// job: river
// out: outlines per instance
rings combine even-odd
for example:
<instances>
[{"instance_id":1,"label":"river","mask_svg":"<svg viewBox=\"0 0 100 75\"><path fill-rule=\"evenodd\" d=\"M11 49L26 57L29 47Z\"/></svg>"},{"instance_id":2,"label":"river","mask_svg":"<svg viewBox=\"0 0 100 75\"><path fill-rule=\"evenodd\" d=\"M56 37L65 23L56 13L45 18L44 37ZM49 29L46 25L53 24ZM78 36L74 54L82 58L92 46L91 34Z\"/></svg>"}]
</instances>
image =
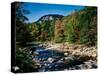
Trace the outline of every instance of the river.
<instances>
[{"instance_id":1,"label":"river","mask_svg":"<svg viewBox=\"0 0 100 75\"><path fill-rule=\"evenodd\" d=\"M85 61L83 61L76 57L69 54L65 55L64 56L64 52L60 52L55 50L50 50L49 48L49 50L39 47L37 47L34 53L37 54L32 57L34 61L35 61L39 72L54 71L69 70L83 69L87 69L89 67L85 67L86 63L85 65ZM97 68L96 64L94 67L90 67L93 68ZM92 65L90 64L89 64L87 65Z\"/></svg>"}]
</instances>

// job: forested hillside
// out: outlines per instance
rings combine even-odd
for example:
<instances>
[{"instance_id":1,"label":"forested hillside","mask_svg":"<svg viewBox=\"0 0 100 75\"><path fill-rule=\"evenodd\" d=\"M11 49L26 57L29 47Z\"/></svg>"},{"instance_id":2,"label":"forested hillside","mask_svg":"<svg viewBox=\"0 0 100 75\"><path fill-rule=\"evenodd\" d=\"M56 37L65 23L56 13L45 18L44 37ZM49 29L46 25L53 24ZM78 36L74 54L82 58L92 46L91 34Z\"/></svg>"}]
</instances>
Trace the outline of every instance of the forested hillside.
<instances>
[{"instance_id":1,"label":"forested hillside","mask_svg":"<svg viewBox=\"0 0 100 75\"><path fill-rule=\"evenodd\" d=\"M44 16L39 19L39 21L35 22L34 22L30 25L29 26L30 30L32 31L31 34L32 34L35 41L53 41L59 43L65 42L76 43L91 45L96 45L97 39L96 41L97 35L97 10L96 12L97 8L93 7L85 7L85 8L79 11L75 11L70 14L70 15L62 17L59 17L59 15L57 16L56 14L56 17L52 15Z\"/></svg>"}]
</instances>

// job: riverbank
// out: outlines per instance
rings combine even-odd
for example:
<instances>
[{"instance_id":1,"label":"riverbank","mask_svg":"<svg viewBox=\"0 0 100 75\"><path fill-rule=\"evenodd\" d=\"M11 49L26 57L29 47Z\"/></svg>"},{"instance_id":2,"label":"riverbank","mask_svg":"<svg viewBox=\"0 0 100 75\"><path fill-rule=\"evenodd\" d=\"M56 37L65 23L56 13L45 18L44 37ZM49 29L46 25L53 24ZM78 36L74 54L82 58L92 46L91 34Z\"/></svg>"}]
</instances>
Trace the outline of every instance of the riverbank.
<instances>
[{"instance_id":1,"label":"riverbank","mask_svg":"<svg viewBox=\"0 0 100 75\"><path fill-rule=\"evenodd\" d=\"M97 56L97 47L95 46L89 46L77 44L61 43L49 43L51 42L43 44L41 45L46 49L51 50L55 50L63 52L65 52L65 55L69 54L73 55L82 56L87 56L96 58Z\"/></svg>"}]
</instances>

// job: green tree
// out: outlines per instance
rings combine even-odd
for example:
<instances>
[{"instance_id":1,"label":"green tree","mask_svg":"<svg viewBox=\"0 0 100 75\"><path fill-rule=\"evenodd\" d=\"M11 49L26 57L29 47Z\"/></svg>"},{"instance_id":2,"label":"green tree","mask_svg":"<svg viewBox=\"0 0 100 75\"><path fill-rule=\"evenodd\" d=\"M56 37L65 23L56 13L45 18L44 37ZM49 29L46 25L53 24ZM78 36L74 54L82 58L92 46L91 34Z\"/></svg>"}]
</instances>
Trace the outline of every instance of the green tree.
<instances>
[{"instance_id":1,"label":"green tree","mask_svg":"<svg viewBox=\"0 0 100 75\"><path fill-rule=\"evenodd\" d=\"M27 28L25 21L29 19L25 16L24 15L29 12L25 10L24 11L23 6L25 4L17 2L15 5L15 10L16 16L15 14L16 18L16 39L17 43L21 45L21 46L25 46L27 42L30 42L31 40L30 30Z\"/></svg>"},{"instance_id":2,"label":"green tree","mask_svg":"<svg viewBox=\"0 0 100 75\"><path fill-rule=\"evenodd\" d=\"M19 68L19 71L17 72L32 72L36 71L35 65L33 64L35 64L33 60L32 59L32 55L30 55L30 49L26 49L25 51L25 46L27 46L27 42L31 42L32 41L32 37L30 33L31 32L27 25L25 21L28 20L26 16L25 17L26 12L23 8L23 5L25 4L18 2L16 2L15 6L16 8L15 13L16 13L15 17L16 15L15 21L16 19L16 66L20 67Z\"/></svg>"}]
</instances>

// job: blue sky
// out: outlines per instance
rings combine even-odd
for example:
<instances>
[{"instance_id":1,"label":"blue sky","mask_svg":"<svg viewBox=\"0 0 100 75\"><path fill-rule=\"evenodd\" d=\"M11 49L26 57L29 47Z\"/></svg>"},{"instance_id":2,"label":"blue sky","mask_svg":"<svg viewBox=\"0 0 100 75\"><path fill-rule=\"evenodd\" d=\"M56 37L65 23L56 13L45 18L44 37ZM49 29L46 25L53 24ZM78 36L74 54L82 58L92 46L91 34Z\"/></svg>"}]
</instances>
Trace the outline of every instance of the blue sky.
<instances>
[{"instance_id":1,"label":"blue sky","mask_svg":"<svg viewBox=\"0 0 100 75\"><path fill-rule=\"evenodd\" d=\"M25 7L24 5L24 9L29 11L30 13L25 15L28 17L29 21L29 22L33 22L36 21L41 17L48 14L57 14L66 16L70 14L72 12L76 10L79 10L84 8L84 6L80 6L68 5L62 5L54 4L50 4L36 3L24 3Z\"/></svg>"}]
</instances>

